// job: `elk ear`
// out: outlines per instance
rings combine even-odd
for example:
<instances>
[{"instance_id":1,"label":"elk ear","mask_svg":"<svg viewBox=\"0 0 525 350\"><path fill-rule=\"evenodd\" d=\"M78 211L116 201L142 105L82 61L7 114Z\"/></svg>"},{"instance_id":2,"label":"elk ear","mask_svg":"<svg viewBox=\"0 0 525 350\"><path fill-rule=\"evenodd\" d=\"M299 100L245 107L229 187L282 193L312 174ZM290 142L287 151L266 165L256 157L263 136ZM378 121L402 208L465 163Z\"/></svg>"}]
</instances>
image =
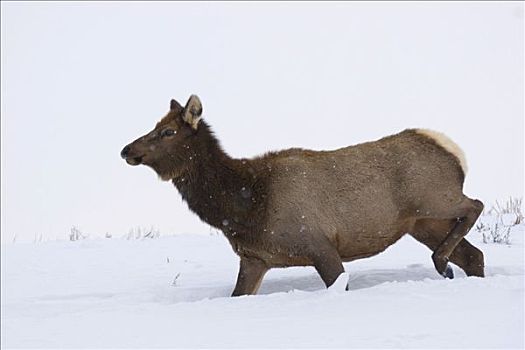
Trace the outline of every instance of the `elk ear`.
<instances>
[{"instance_id":1,"label":"elk ear","mask_svg":"<svg viewBox=\"0 0 525 350\"><path fill-rule=\"evenodd\" d=\"M182 119L187 123L195 130L197 130L199 121L201 120L202 110L202 106L199 98L195 95L191 95L184 109Z\"/></svg>"},{"instance_id":2,"label":"elk ear","mask_svg":"<svg viewBox=\"0 0 525 350\"><path fill-rule=\"evenodd\" d=\"M178 111L182 109L182 107L175 99L171 99L170 106L170 110L171 110L174 111L172 110Z\"/></svg>"}]
</instances>

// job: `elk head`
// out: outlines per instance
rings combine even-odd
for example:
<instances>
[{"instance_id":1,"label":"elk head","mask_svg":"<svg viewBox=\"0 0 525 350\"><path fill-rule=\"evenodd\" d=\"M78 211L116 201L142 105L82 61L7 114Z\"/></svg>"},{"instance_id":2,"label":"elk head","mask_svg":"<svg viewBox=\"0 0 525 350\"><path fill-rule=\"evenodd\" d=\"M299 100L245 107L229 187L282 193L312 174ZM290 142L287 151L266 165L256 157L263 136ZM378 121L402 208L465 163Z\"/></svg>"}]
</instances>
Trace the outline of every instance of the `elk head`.
<instances>
[{"instance_id":1,"label":"elk head","mask_svg":"<svg viewBox=\"0 0 525 350\"><path fill-rule=\"evenodd\" d=\"M152 168L159 176L162 180L167 181L181 174L188 165L195 153L195 149L198 141L196 136L198 132L202 113L202 106L200 100L196 95L191 95L184 108L176 100L172 99L170 105L170 110L162 120L158 122L153 130L145 135L140 137L123 148L121 152L121 157L129 164L133 166L143 164Z\"/></svg>"}]
</instances>

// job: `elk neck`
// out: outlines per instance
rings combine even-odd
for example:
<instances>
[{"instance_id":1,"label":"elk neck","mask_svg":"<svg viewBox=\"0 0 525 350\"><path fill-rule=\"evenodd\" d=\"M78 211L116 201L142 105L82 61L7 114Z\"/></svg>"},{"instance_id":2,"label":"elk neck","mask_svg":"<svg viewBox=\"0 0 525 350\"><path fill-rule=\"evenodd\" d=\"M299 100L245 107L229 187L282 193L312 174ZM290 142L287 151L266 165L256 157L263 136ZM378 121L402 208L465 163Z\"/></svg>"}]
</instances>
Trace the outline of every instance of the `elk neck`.
<instances>
[{"instance_id":1,"label":"elk neck","mask_svg":"<svg viewBox=\"0 0 525 350\"><path fill-rule=\"evenodd\" d=\"M253 161L249 160L231 158L227 153L223 151L218 141L211 132L206 132L204 140L197 145L186 169L178 176L172 179L173 184L177 187L183 199L187 203L189 208L199 216L201 220L221 230L228 236L240 235L251 231L263 217L266 195L266 180L254 169Z\"/></svg>"}]
</instances>

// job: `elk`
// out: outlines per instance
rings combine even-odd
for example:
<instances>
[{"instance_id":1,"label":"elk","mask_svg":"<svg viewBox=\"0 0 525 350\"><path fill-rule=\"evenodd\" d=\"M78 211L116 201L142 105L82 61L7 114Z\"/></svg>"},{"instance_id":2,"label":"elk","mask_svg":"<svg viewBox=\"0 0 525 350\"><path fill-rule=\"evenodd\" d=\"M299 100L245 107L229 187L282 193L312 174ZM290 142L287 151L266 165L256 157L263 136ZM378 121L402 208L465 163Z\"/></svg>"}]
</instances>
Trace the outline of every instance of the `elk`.
<instances>
[{"instance_id":1,"label":"elk","mask_svg":"<svg viewBox=\"0 0 525 350\"><path fill-rule=\"evenodd\" d=\"M467 169L464 153L454 142L439 132L423 129L410 129L373 141L329 151L315 151L295 148L269 153L250 159L235 159L225 153L208 125L202 118L202 105L197 95L192 95L184 107L172 99L169 112L158 122L153 130L124 147L120 154L130 166L142 164L151 167L162 180L172 182L190 209L205 222L222 231L241 261L233 296L256 293L266 272L271 268L297 266L314 266L327 287L331 286L344 271L343 263L379 254L407 233L431 249L435 270L445 278L454 278L449 262L456 264L469 276L484 277L484 254L464 238L483 210L483 202L466 197L462 190Z\"/></svg>"}]
</instances>

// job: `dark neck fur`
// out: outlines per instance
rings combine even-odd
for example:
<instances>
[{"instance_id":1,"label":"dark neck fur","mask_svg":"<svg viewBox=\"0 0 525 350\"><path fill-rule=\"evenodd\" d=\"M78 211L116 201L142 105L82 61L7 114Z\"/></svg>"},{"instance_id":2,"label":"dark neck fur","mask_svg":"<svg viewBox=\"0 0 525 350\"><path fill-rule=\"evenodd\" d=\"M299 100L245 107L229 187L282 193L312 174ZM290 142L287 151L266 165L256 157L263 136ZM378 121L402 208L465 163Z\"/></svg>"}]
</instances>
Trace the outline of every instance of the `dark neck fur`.
<instances>
[{"instance_id":1,"label":"dark neck fur","mask_svg":"<svg viewBox=\"0 0 525 350\"><path fill-rule=\"evenodd\" d=\"M258 222L263 219L266 195L266 184L263 177L258 174L253 167L252 161L246 160L233 159L223 151L218 142L206 124L201 122L198 133L195 137L199 138L192 157L185 171L180 175L172 179L172 181L191 210L197 214L202 220L215 227L222 230L227 236L231 236L251 232Z\"/></svg>"}]
</instances>

